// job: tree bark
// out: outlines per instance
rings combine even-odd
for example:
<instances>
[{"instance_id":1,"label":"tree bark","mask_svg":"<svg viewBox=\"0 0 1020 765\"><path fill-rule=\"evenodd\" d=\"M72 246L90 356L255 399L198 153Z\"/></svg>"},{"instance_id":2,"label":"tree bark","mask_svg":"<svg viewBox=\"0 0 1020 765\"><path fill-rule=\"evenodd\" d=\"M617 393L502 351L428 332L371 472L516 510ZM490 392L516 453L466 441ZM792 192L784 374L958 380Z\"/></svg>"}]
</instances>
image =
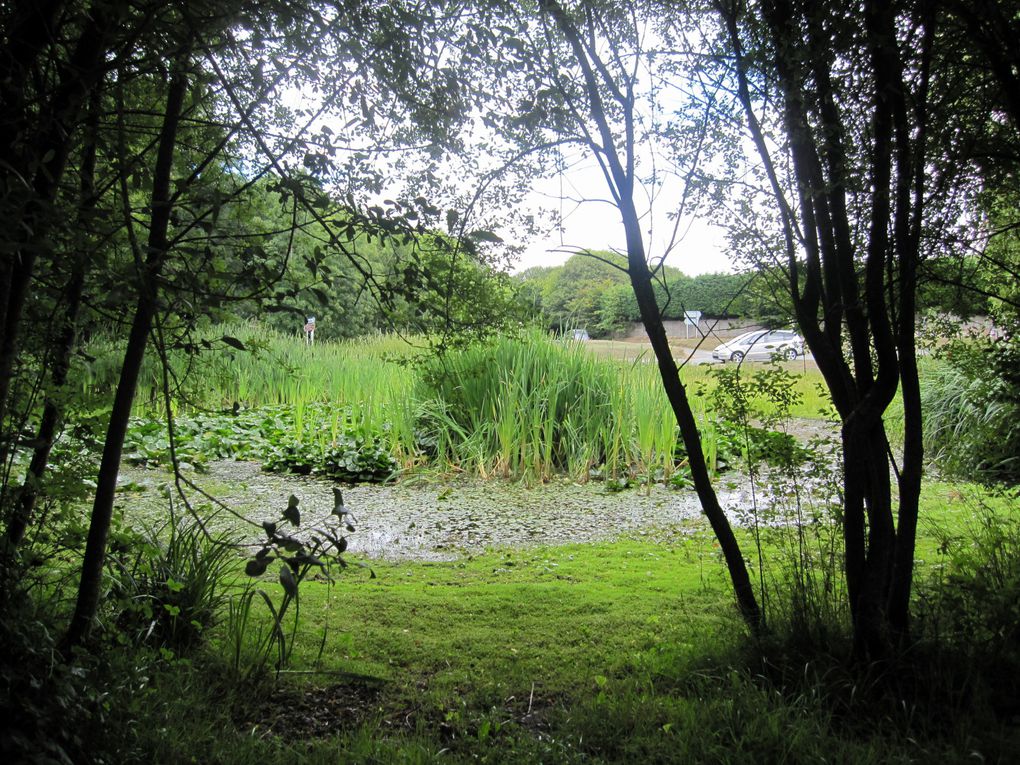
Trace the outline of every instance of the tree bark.
<instances>
[{"instance_id":1,"label":"tree bark","mask_svg":"<svg viewBox=\"0 0 1020 765\"><path fill-rule=\"evenodd\" d=\"M104 5L94 9L83 26L71 59L59 68L59 76L49 99L44 101L42 117L29 123L36 130L27 147L22 147L20 137L0 149L5 168L7 195L18 194L24 201L17 203L15 219L10 222L10 236L16 237L0 268L0 388L0 436L6 419L23 315L37 258L45 248L51 221L55 215L54 202L75 139L76 127L83 105L100 79L105 68L104 58L108 36L116 26L117 19L108 14ZM33 28L39 35L46 30L46 21L40 21ZM0 457L4 456L9 444L0 437ZM38 56L40 51L26 51L25 56ZM49 11L55 14L59 4L53 3ZM11 187L21 185L20 194Z\"/></svg>"},{"instance_id":2,"label":"tree bark","mask_svg":"<svg viewBox=\"0 0 1020 765\"><path fill-rule=\"evenodd\" d=\"M104 561L124 440L149 334L158 305L157 279L165 262L168 250L168 231L172 207L171 180L175 144L183 102L188 86L188 78L179 65L172 74L157 152L151 200L152 213L145 260L138 274L139 294L108 426L97 482L75 608L61 646L65 654L87 637L98 608Z\"/></svg>"},{"instance_id":3,"label":"tree bark","mask_svg":"<svg viewBox=\"0 0 1020 765\"><path fill-rule=\"evenodd\" d=\"M851 233L855 228L846 201L846 190L856 186L843 136L851 123L860 128L866 121L843 122L855 106L840 98L835 79L840 63L835 57L841 43L834 38L842 19L830 16L829 6L780 0L761 0L757 7L771 51L775 81L780 93L783 125L788 136L799 205L790 205L754 110L738 25L739 4L716 3L725 22L735 54L739 97L780 209L786 238L791 293L800 327L825 379L842 423L844 512L843 517L844 565L856 652L872 657L886 653L907 624L921 474L920 408L913 334L920 223L911 232L910 220L919 221L925 178L914 145L923 145L923 132L915 134L908 120L906 87L893 9L887 3L869 0L864 5L863 63L870 74L868 113L866 152L854 156L867 178L868 230L856 252ZM890 456L882 418L900 383L904 394L906 439L898 512L894 521ZM924 118L924 85L913 108ZM849 344L849 354L843 353L843 331Z\"/></svg>"},{"instance_id":4,"label":"tree bark","mask_svg":"<svg viewBox=\"0 0 1020 765\"><path fill-rule=\"evenodd\" d=\"M36 444L25 480L17 496L6 532L6 552L15 549L21 544L30 521L63 414L61 395L64 391L76 340L79 314L84 290L88 253L84 244L73 256L73 265L62 298L65 313L59 323L53 345L49 387L35 440ZM86 140L82 153L80 177L80 203L77 227L85 239L92 226L91 218L96 205L95 184L100 99L98 91L94 91L90 102Z\"/></svg>"},{"instance_id":5,"label":"tree bark","mask_svg":"<svg viewBox=\"0 0 1020 765\"><path fill-rule=\"evenodd\" d=\"M625 229L629 275L645 329L656 356L662 382L686 448L692 475L702 508L712 527L724 556L740 612L748 626L757 634L763 627L763 616L738 542L715 493L702 450L699 430L667 338L651 281L639 216L634 203L636 140L634 132L632 94L628 86L609 81L607 70L594 51L586 47L580 31L555 0L543 0L542 7L566 39L583 73L590 117L597 128L600 145L591 147L602 154L607 182L612 190ZM623 111L623 137L617 139L611 130L599 84L600 75Z\"/></svg>"}]
</instances>

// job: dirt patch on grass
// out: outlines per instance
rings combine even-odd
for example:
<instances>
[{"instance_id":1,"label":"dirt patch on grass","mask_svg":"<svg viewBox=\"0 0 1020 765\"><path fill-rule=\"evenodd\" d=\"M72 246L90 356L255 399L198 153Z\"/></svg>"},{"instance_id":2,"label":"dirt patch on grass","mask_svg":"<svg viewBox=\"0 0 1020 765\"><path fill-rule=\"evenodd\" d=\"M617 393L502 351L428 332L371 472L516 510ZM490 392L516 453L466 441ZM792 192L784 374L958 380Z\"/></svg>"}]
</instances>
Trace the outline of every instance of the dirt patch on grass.
<instances>
[{"instance_id":1,"label":"dirt patch on grass","mask_svg":"<svg viewBox=\"0 0 1020 765\"><path fill-rule=\"evenodd\" d=\"M276 736L289 742L335 736L346 731L356 730L368 721L378 717L381 711L379 703L383 692L384 682L373 678L353 677L328 685L280 685L266 698L249 709L237 723L238 729L250 735L259 737Z\"/></svg>"}]
</instances>

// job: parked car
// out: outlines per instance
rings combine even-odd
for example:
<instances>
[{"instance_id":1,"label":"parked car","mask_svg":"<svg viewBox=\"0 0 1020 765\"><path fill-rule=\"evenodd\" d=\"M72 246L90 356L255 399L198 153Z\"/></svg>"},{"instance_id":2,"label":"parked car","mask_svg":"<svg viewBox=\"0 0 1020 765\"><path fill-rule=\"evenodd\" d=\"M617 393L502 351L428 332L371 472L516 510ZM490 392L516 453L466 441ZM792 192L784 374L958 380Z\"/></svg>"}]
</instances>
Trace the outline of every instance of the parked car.
<instances>
[{"instance_id":1,"label":"parked car","mask_svg":"<svg viewBox=\"0 0 1020 765\"><path fill-rule=\"evenodd\" d=\"M775 357L793 360L804 354L804 340L793 330L756 330L741 335L716 347L712 353L715 360L739 362L745 360L768 361Z\"/></svg>"}]
</instances>

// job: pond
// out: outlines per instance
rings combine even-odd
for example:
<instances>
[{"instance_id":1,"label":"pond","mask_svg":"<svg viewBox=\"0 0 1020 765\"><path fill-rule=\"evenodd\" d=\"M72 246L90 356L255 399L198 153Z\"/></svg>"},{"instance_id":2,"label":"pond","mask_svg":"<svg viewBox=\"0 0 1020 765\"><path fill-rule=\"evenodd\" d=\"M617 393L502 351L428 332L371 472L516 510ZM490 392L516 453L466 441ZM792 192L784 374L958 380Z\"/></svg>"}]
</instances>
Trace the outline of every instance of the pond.
<instances>
[{"instance_id":1,"label":"pond","mask_svg":"<svg viewBox=\"0 0 1020 765\"><path fill-rule=\"evenodd\" d=\"M702 528L700 504L693 489L674 490L657 485L610 493L601 481L582 485L564 480L528 488L515 482L456 479L446 481L406 480L398 484L343 487L346 507L355 515L357 531L350 536L350 551L359 558L447 560L494 547L533 547L612 540L618 537L653 534L667 530ZM218 461L210 464L208 472L191 477L197 485L254 523L250 526L221 510L214 514L209 527L245 534L253 541L265 538L258 524L278 519L291 494L298 496L305 525L329 514L334 505L333 482L313 477L264 473L255 462ZM169 516L165 487L172 477L164 471L123 466L117 503L129 523L160 524ZM744 476L720 480L717 490L723 508L734 518L752 505L751 489ZM205 500L194 492L190 500L197 506Z\"/></svg>"}]
</instances>

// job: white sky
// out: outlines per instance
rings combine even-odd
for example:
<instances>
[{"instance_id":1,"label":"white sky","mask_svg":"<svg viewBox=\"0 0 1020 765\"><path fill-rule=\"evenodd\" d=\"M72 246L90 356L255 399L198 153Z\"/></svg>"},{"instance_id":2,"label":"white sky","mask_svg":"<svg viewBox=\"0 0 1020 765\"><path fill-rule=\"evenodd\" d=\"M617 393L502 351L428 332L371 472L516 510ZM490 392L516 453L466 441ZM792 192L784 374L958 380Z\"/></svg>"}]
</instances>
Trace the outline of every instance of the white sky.
<instances>
[{"instance_id":1,"label":"white sky","mask_svg":"<svg viewBox=\"0 0 1020 765\"><path fill-rule=\"evenodd\" d=\"M609 250L624 250L624 231L618 210L608 201L598 198L607 196L606 182L595 167L570 169L565 175L536 181L530 200L531 205L554 210L554 218L562 217L562 233L555 231L533 240L512 268L516 273L534 266L552 266L564 263L576 249ZM678 243L667 257L666 263L692 276L705 273L734 271L728 255L724 229L711 224L703 212L700 216L687 216L677 231ZM674 224L668 215L679 205L660 198L646 208L646 246L652 258L660 256L673 234ZM582 197L589 197L586 201L578 202Z\"/></svg>"}]
</instances>

